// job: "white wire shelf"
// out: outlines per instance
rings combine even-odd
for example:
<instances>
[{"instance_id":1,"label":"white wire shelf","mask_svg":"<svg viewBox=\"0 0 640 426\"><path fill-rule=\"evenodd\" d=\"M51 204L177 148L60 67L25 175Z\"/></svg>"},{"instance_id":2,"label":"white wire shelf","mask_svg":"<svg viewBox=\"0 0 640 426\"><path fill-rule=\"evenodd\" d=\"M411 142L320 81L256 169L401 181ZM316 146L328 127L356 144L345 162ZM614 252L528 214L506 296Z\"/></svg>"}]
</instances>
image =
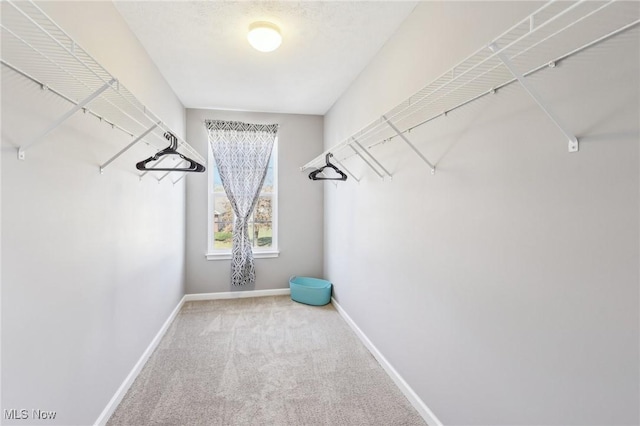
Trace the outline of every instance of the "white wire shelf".
<instances>
[{"instance_id":1,"label":"white wire shelf","mask_svg":"<svg viewBox=\"0 0 640 426\"><path fill-rule=\"evenodd\" d=\"M519 82L558 127L560 136L564 135L567 139L569 152L578 152L578 141L547 106L527 80L527 76L548 67L555 67L556 63L596 44L638 25L640 21L640 9L635 1L597 1L584 0L575 2L559 1L550 1L533 13L475 52L383 115L349 137L319 155L299 169L303 170L323 166L326 154L331 152L339 165L350 157L359 156L381 179L392 175L371 152L371 147L399 137L421 158L434 174L436 167L409 141L408 132L433 120L510 84Z\"/></svg>"},{"instance_id":2,"label":"white wire shelf","mask_svg":"<svg viewBox=\"0 0 640 426\"><path fill-rule=\"evenodd\" d=\"M72 115L81 110L96 117L117 129L136 139L100 166L101 172L113 161L138 142L145 142L156 151L169 145L164 135L167 131L178 137L178 152L203 164L205 160L197 151L173 132L164 122L137 99L133 94L81 47L40 8L31 1L6 0L1 2L2 55L1 62L3 66L27 78L44 89L56 94L74 106L55 122L28 141L24 141L18 150L18 157L24 160L26 151L42 141L43 137Z\"/></svg>"}]
</instances>

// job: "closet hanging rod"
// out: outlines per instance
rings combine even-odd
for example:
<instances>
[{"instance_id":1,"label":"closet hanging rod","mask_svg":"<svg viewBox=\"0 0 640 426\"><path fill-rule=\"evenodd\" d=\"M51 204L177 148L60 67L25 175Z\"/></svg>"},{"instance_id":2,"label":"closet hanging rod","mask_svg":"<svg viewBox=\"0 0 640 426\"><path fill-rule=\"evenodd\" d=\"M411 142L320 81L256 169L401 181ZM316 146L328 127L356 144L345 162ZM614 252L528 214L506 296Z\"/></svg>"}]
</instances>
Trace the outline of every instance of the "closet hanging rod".
<instances>
[{"instance_id":1,"label":"closet hanging rod","mask_svg":"<svg viewBox=\"0 0 640 426\"><path fill-rule=\"evenodd\" d=\"M28 42L3 25L0 25L4 30L8 32L19 41L30 48L40 56L56 66L64 73L86 88L91 90L90 86L85 83L73 75L65 68L56 64L54 60L40 50L34 47ZM160 120L156 116L143 105L137 105L130 100L128 95L120 97L125 100L131 107L145 114L146 119L150 118L156 121ZM128 112L117 106L114 102L107 98L102 98L104 102L119 110L119 112L135 123L143 127L148 125L141 121ZM64 49L68 52L71 52L56 40L51 34L43 30L53 40ZM14 66L10 67L21 74L26 76L28 74ZM19 150L19 158L24 160L24 152L26 148ZM91 72L101 81L105 81L94 71ZM120 92L121 87L118 82L118 87L116 92ZM168 127L164 126L164 131L169 131ZM72 55L75 59L79 60L73 53ZM54 125L49 131L58 126ZM24 12L18 9L24 16ZM165 125L161 121L160 126ZM127 89L122 87L123 92ZM73 103L77 105L78 101ZM82 64L87 68L86 64ZM160 135L155 135L160 138ZM179 142L184 145L182 141ZM41 28L38 24L38 28Z\"/></svg>"},{"instance_id":2,"label":"closet hanging rod","mask_svg":"<svg viewBox=\"0 0 640 426\"><path fill-rule=\"evenodd\" d=\"M26 150L31 147L40 139L76 112L82 109L85 113L87 112L99 119L100 121L104 121L113 128L117 128L132 137L136 134L112 122L90 109L87 104L101 93L94 92L91 96L83 101L76 101L71 98L60 91L48 85L22 70L12 65L3 59L0 59L0 63L13 71L38 85L44 90L50 91L65 100L75 105L64 117L60 118L38 136L31 142L20 147L18 151L18 158L24 159ZM130 144L105 163L100 166L100 172L103 173L105 168L114 160L150 133L150 131L145 131L142 135L137 138ZM165 132L168 127L161 121L152 125L151 130L157 127L161 126ZM143 123L122 111L122 112L134 122L142 126ZM180 145L184 147L184 142L180 140ZM107 90L106 85L100 89ZM189 152L199 154L191 149ZM159 138L161 138L159 134L154 134ZM107 100L111 105L116 106ZM107 84L114 84L110 82Z\"/></svg>"},{"instance_id":3,"label":"closet hanging rod","mask_svg":"<svg viewBox=\"0 0 640 426\"><path fill-rule=\"evenodd\" d=\"M3 34L2 64L10 69L44 88L50 89L54 93L74 105L73 110L87 112L140 141L140 135L151 126L160 122L156 129L144 136L151 137L155 135L153 144L144 139L145 144L158 146L165 132L175 133L151 111L144 105L88 53L83 49L33 1L21 1L7 0L2 2L3 18L0 24ZM179 149L185 152L188 156L204 163L204 158L184 140L178 139ZM88 99L93 93L110 81L114 89L104 91L97 97ZM91 102L91 106L83 105L79 99L85 99L86 103ZM113 157L107 163L113 161Z\"/></svg>"},{"instance_id":4,"label":"closet hanging rod","mask_svg":"<svg viewBox=\"0 0 640 426\"><path fill-rule=\"evenodd\" d=\"M65 74L87 89L92 90L90 86L72 73L64 67L56 63L56 61L37 48L27 41L5 26L0 24L1 28L9 33L13 37L31 49L56 67ZM49 33L45 30L38 26L46 34L55 42L86 68L88 68L95 77L101 82L105 82L105 79L101 77L94 71L89 68L81 61L69 50L65 47ZM134 108L141 112L147 111L143 105L141 110L141 107L133 103L125 96L121 97L130 104ZM140 121L132 116L132 115L121 109L121 113L125 114L129 118L139 124L143 125ZM119 107L107 98L103 100L116 108ZM15 7L9 0L8 3ZM19 11L24 14L20 9L16 8ZM150 111L148 115L153 115ZM121 89L118 87L117 92Z\"/></svg>"},{"instance_id":5,"label":"closet hanging rod","mask_svg":"<svg viewBox=\"0 0 640 426\"><path fill-rule=\"evenodd\" d=\"M452 69L439 76L436 81L451 74L455 74L455 77L445 82L440 86L434 89L426 95L424 95L417 100L413 99L414 94L408 98L409 99L391 110L394 111L405 103L409 104L402 108L390 118L396 117L410 106L419 103L427 96L439 91L460 79L481 65L493 58L493 55L487 57L472 67L459 74L451 73L457 68L460 68L465 61L485 51L486 47L483 46L470 55L464 60L455 65ZM519 37L500 50L501 52L521 40L534 30L539 30L584 2L584 0L582 0L537 27L529 25L529 32ZM566 26L514 55L516 57L572 26L605 7L615 0L611 1L584 16L577 21L572 22ZM376 134L385 130L383 125L388 119L383 117L373 122L356 133L361 138L368 134ZM528 18L527 17L495 39L498 39L523 23L528 21L534 15L539 13L548 7L557 0L548 3L538 10ZM461 104L440 113L436 116L445 115L452 110L477 98L478 96L466 101ZM481 76L486 74L496 69L501 64L499 64L481 74ZM390 140L399 135L395 135L385 140ZM436 101L447 95L446 94L436 99ZM494 88L488 92L492 93L496 90ZM377 143L369 146L369 147L377 145ZM422 122L431 121L429 119ZM408 129L401 132L405 133Z\"/></svg>"},{"instance_id":6,"label":"closet hanging rod","mask_svg":"<svg viewBox=\"0 0 640 426\"><path fill-rule=\"evenodd\" d=\"M524 39L533 32L542 29L575 8L584 3L587 0L581 0L541 24L537 26L533 25L533 17L542 10L558 0L554 0L533 14L521 21L509 30L496 38L485 47L482 47L472 54L467 59L482 53L487 49L491 50L492 54L461 73L455 74L455 70L461 66L462 62L452 68L452 73L454 77L444 83L440 86L416 100L408 99L408 105L396 113L392 116L387 118L383 116L383 120L387 121L398 116L413 104L414 105L423 101L426 97L430 96L455 83L463 77L496 57L502 59L498 63L462 85L461 87L465 87L482 78L504 65L502 58L507 57L504 53L508 48L516 44ZM570 28L608 6L617 0L609 0L609 2L590 12L578 19L573 21L549 35L513 55L510 59L515 59L555 36ZM495 46L495 41L499 39L512 30L528 21L530 22L529 31L502 47L495 50L491 49L491 45ZM410 114L411 115L418 113L420 110L445 98L457 89L454 88L432 100L426 105L421 106ZM453 109L448 108L439 115L445 115ZM374 125L367 133L377 129ZM383 129L378 129L374 134L380 133ZM492 87L489 92L495 91L495 87ZM447 74L442 75L436 81ZM406 119L406 116L399 119Z\"/></svg>"},{"instance_id":7,"label":"closet hanging rod","mask_svg":"<svg viewBox=\"0 0 640 426\"><path fill-rule=\"evenodd\" d=\"M15 67L4 60L0 58L0 63L16 73L38 85L43 90L51 92L64 100L76 106L80 103L72 99L56 89L47 85L29 74ZM104 117L98 114L86 106L82 107L83 113L88 113L103 122L115 129L117 129L131 137L135 137L134 133L115 123L111 122ZM103 173L105 168L113 161L124 153L143 138L148 135L149 131L146 131L105 163L100 166L100 172ZM162 123L155 123L150 130L151 130ZM144 141L148 146L151 143Z\"/></svg>"},{"instance_id":8,"label":"closet hanging rod","mask_svg":"<svg viewBox=\"0 0 640 426\"><path fill-rule=\"evenodd\" d=\"M5 2L10 5L44 34L65 52L75 59L77 63L81 65L101 82L106 83L106 78L100 75L86 63L76 55L76 44L71 37L58 26L42 10L38 8L40 12L46 18L67 38L71 41L72 50L62 43L52 34L21 9L14 4L11 0ZM0 24L1 28L55 66L61 71L69 76L79 84L91 91L91 87L64 67L59 64L29 42L4 25ZM108 76L113 80L115 78L97 63L93 57L84 51L81 51L92 61ZM139 124L143 124L142 123L120 108L120 112ZM125 96L121 97L130 104L134 108L140 110L140 107L134 104ZM103 98L104 101L116 108L118 108L112 101L107 98ZM116 92L120 91L119 83Z\"/></svg>"},{"instance_id":9,"label":"closet hanging rod","mask_svg":"<svg viewBox=\"0 0 640 426\"><path fill-rule=\"evenodd\" d=\"M410 106L420 103L423 99L432 94L439 91L450 84L460 79L474 69L490 60L494 56L491 55L460 74L455 75L453 79L445 81L442 85L423 95L416 100L412 99L415 95L426 89L426 87L395 107L388 113L390 117L377 119L354 134L361 139L368 133L372 132L378 126L386 123L387 120L394 119L403 112ZM529 25L529 33L520 36L499 51L503 51L514 44L520 41L535 30L538 30L576 7L587 0L580 0L557 15L537 27ZM551 0L533 13L528 17L520 21L498 36L495 40L499 39L520 26L524 22L531 22L533 16L543 11L559 0ZM482 53L486 50L486 45L479 48L471 54L435 79L437 81L450 75L458 68L461 68L469 59ZM301 169L304 170L311 163L308 163ZM330 149L316 158L322 157ZM399 108L399 111L394 111ZM337 146L332 149L337 149ZM407 104L407 106L402 105Z\"/></svg>"},{"instance_id":10,"label":"closet hanging rod","mask_svg":"<svg viewBox=\"0 0 640 426\"><path fill-rule=\"evenodd\" d=\"M520 26L525 22L527 23L531 22L531 18L559 0L552 0L536 11L528 17L522 20L496 38L486 46L480 48L439 77L434 81L437 81L451 73L455 76L454 77L427 93L414 100L409 97L407 104L398 111L388 115L388 120L394 120L402 113L406 111L412 104L418 104L428 97L454 83L492 59L499 53L504 52L535 32L539 31L557 20L583 3L588 0L580 0L537 26L533 27L529 26L529 31L517 37L501 48L497 51L486 57L461 73L456 74L455 70L462 67L469 59L482 54L486 51L487 47ZM571 26L571 24L562 29L562 32Z\"/></svg>"},{"instance_id":11,"label":"closet hanging rod","mask_svg":"<svg viewBox=\"0 0 640 426\"><path fill-rule=\"evenodd\" d=\"M78 63L82 65L86 69L93 74L104 83L107 83L106 79L97 73L82 60L77 57L75 53L76 44L70 36L60 27L40 8L31 1L30 1L47 20L54 24L55 28L71 41L70 45L71 45L73 49L72 51L48 31L42 27L39 23L20 8L16 6L12 0L5 0L6 3L10 5L44 34L48 36L52 41L58 45L71 56L76 59ZM98 64L98 62L90 55L83 50L83 51L94 63ZM39 51L35 47L25 41L25 43L34 50ZM107 74L113 78L104 68L100 67Z\"/></svg>"},{"instance_id":12,"label":"closet hanging rod","mask_svg":"<svg viewBox=\"0 0 640 426\"><path fill-rule=\"evenodd\" d=\"M56 61L46 54L21 37L13 31L0 23L1 28L9 33L13 37L18 40L23 44L31 49L40 56L59 69L63 73L88 90L92 91L93 89L86 83L73 74L64 67L56 63ZM130 114L123 110L119 111L137 124L144 126L144 124ZM49 36L52 40L62 47L65 51L70 52L54 37L43 29L43 32ZM115 108L119 108L111 100L105 97L103 100ZM92 73L97 77L99 81L104 82L104 78L98 76L96 72L92 70ZM126 97L122 98L128 101L134 108L139 109L136 105L132 104ZM10 4L24 15L24 12L17 8L10 2L7 3ZM73 58L78 59L74 54L72 54ZM86 67L86 63L82 65ZM14 67L15 70L18 67ZM42 29L40 26L37 27ZM117 91L119 91L119 86Z\"/></svg>"},{"instance_id":13,"label":"closet hanging rod","mask_svg":"<svg viewBox=\"0 0 640 426\"><path fill-rule=\"evenodd\" d=\"M0 59L0 63L16 73L38 85L43 90L48 91L56 95L66 101L74 105L78 105L78 101L72 99L56 89L51 87L27 73L21 70L2 59ZM88 107L83 108L83 113L88 113L103 122L104 122L112 127L118 129L131 137L135 136L132 132L115 123L111 122L104 117L95 112Z\"/></svg>"},{"instance_id":14,"label":"closet hanging rod","mask_svg":"<svg viewBox=\"0 0 640 426\"><path fill-rule=\"evenodd\" d=\"M25 159L25 151L35 145L41 142L46 135L67 120L86 105L96 98L102 93L116 84L117 80L113 79L108 82L81 101L42 131L29 142L20 146L18 150L18 159Z\"/></svg>"},{"instance_id":15,"label":"closet hanging rod","mask_svg":"<svg viewBox=\"0 0 640 426\"><path fill-rule=\"evenodd\" d=\"M640 20L636 20L595 40L557 57L550 61L540 65L522 74L523 76L527 77L547 68L551 68L556 67L558 63L586 49L594 46L606 40L630 29L640 24ZM499 90L519 81L514 77L504 83L474 97L464 101L452 107L446 111L441 112L426 119L406 129L403 133L409 133L413 130L441 116L445 116L449 113L474 101L491 94L496 94ZM368 146L371 148L399 137L398 135L393 135Z\"/></svg>"},{"instance_id":16,"label":"closet hanging rod","mask_svg":"<svg viewBox=\"0 0 640 426\"><path fill-rule=\"evenodd\" d=\"M503 47L496 52L490 52L487 45L482 47L429 84L386 113L387 117L400 117L394 120L402 135L410 131L469 103L517 81L513 75L503 75L506 70L497 53L503 53L511 59L523 58L527 65L522 75L527 76L547 67L553 67L556 63L638 25L637 11L625 9L634 6L614 0L604 3L583 1L571 4L555 1L546 4L528 17L520 21L493 41L499 41ZM397 134L389 134L384 118L380 117L358 131L350 137L327 150L336 153L346 147L351 137L357 137L365 147L370 148L401 136ZM304 170L320 163L324 152L300 168ZM540 16L542 12L552 6L549 16ZM500 41L507 34L509 39ZM445 91L446 86L454 87ZM562 33L572 33L568 37ZM441 104L441 110L435 110ZM568 51L559 50L566 47ZM422 114L422 119L416 114ZM341 160L354 156L350 155Z\"/></svg>"}]
</instances>

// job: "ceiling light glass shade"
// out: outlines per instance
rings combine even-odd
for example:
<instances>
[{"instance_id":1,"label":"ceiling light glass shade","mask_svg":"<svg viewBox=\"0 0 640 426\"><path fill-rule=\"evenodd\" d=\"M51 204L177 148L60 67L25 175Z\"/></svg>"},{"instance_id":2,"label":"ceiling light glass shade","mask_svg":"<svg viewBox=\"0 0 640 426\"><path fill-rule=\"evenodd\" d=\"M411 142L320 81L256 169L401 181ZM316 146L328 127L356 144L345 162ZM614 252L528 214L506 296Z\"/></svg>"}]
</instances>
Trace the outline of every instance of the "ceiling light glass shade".
<instances>
[{"instance_id":1,"label":"ceiling light glass shade","mask_svg":"<svg viewBox=\"0 0 640 426\"><path fill-rule=\"evenodd\" d=\"M283 40L279 29L275 24L269 22L261 21L252 23L249 28L249 32L247 38L252 47L261 52L270 52L278 48Z\"/></svg>"}]
</instances>

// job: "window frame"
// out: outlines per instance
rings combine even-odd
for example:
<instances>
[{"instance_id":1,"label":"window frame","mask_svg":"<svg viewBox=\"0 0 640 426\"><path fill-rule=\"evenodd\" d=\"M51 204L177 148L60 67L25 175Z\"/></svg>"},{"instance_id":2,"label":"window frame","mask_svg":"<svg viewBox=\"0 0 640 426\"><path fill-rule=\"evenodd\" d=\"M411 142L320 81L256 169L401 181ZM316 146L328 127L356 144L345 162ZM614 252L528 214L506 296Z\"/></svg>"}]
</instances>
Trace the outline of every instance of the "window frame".
<instances>
[{"instance_id":1,"label":"window frame","mask_svg":"<svg viewBox=\"0 0 640 426\"><path fill-rule=\"evenodd\" d=\"M214 248L214 227L215 195L225 193L215 192L214 177L214 170L217 168L210 144L208 144L208 158L209 170L207 171L208 181L207 247L206 256L207 260L230 260L232 257L231 248L225 249ZM276 137L274 143L271 155L273 163L273 191L267 194L271 196L272 210L272 240L271 247L262 249L254 247L253 252L254 258L274 258L279 256L278 239L278 165L278 137Z\"/></svg>"}]
</instances>

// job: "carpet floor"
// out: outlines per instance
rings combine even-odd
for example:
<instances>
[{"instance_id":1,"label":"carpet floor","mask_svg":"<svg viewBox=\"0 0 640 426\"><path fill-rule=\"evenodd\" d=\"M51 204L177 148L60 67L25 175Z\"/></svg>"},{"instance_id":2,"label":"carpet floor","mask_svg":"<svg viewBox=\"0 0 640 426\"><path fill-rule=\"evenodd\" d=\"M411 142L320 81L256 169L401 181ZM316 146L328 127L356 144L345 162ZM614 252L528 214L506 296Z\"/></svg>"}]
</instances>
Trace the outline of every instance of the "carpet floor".
<instances>
[{"instance_id":1,"label":"carpet floor","mask_svg":"<svg viewBox=\"0 0 640 426\"><path fill-rule=\"evenodd\" d=\"M293 302L288 296L190 302L185 303L175 320L110 419L107 425L277 425L426 425L424 421L332 306L314 307Z\"/></svg>"}]
</instances>

